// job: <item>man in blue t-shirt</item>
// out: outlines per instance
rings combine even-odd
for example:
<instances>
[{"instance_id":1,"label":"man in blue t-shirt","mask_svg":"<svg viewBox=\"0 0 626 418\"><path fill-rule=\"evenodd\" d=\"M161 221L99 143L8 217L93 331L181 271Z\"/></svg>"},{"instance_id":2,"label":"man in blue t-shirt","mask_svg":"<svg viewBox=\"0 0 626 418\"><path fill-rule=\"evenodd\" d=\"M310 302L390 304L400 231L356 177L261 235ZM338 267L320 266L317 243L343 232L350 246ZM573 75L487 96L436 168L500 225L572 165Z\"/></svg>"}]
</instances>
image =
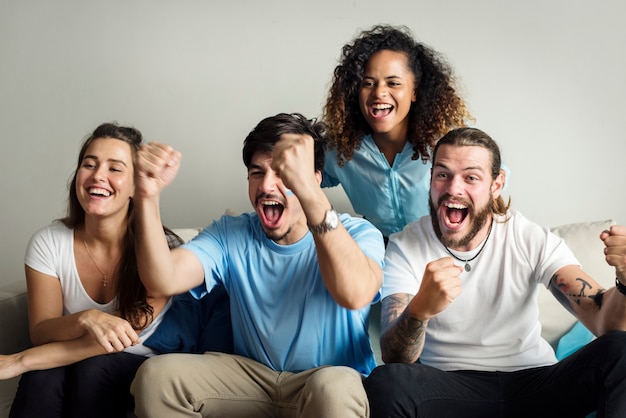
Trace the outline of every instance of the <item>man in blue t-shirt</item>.
<instances>
[{"instance_id":1,"label":"man in blue t-shirt","mask_svg":"<svg viewBox=\"0 0 626 418\"><path fill-rule=\"evenodd\" d=\"M153 143L142 148L137 157L138 174L134 199L137 219L137 256L140 275L149 293L172 295L190 290L199 298L217 284L223 283L230 297L235 354L170 354L150 358L138 372L131 389L136 401L136 414L141 417L168 416L187 416L195 411L203 416L256 417L368 417L370 408L361 380L376 366L367 331L369 305L378 299L382 280L383 241L381 233L366 220L336 213L320 186L324 159L325 126L297 114L280 114L262 120L244 140L243 159L248 171L249 198L256 212L237 216L225 216L206 228L188 244L170 252L163 237L159 211L159 194L174 178L179 168L180 154L169 146Z\"/></svg>"}]
</instances>

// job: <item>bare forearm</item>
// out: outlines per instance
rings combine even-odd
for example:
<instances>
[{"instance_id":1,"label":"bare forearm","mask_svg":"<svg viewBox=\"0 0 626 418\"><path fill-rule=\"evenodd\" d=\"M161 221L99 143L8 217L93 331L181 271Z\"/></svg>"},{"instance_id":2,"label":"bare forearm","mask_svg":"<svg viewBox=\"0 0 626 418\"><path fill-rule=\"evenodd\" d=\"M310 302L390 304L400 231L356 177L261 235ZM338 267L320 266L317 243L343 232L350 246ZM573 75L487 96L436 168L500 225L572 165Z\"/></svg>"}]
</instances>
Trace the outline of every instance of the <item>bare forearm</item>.
<instances>
[{"instance_id":1,"label":"bare forearm","mask_svg":"<svg viewBox=\"0 0 626 418\"><path fill-rule=\"evenodd\" d=\"M146 199L138 199L135 204L137 229L135 238L138 270L143 283L150 295L157 296L168 296L174 294L170 287L174 273L174 268L169 247L162 227L158 198Z\"/></svg>"},{"instance_id":2,"label":"bare forearm","mask_svg":"<svg viewBox=\"0 0 626 418\"><path fill-rule=\"evenodd\" d=\"M608 332L618 330L626 331L626 295L621 294L616 288L612 288L603 293L603 301L600 309L599 322L597 331L597 335L601 335Z\"/></svg>"},{"instance_id":3,"label":"bare forearm","mask_svg":"<svg viewBox=\"0 0 626 418\"><path fill-rule=\"evenodd\" d=\"M50 319L43 321L31 327L30 332L31 342L35 345L39 345L57 341L64 341L73 340L81 337L87 333L81 318L84 316L86 311L82 311L77 313Z\"/></svg>"},{"instance_id":4,"label":"bare forearm","mask_svg":"<svg viewBox=\"0 0 626 418\"><path fill-rule=\"evenodd\" d=\"M372 259L368 258L343 226L339 225L336 230L315 237L320 270L324 281L329 291L340 305L350 309L359 309L371 303L382 283L382 269Z\"/></svg>"},{"instance_id":5,"label":"bare forearm","mask_svg":"<svg viewBox=\"0 0 626 418\"><path fill-rule=\"evenodd\" d=\"M104 349L92 338L88 335L81 338L68 341L54 342L30 348L19 353L0 356L0 380L7 379L17 376L26 372L37 370L44 370L68 365L98 355L106 353Z\"/></svg>"},{"instance_id":6,"label":"bare forearm","mask_svg":"<svg viewBox=\"0 0 626 418\"><path fill-rule=\"evenodd\" d=\"M395 294L385 298L382 303L381 325L382 333L380 341L383 361L387 363L399 362L404 363L414 363L420 356L424 346L426 326L427 322L411 316L409 309L407 308L412 296L407 294Z\"/></svg>"}]
</instances>

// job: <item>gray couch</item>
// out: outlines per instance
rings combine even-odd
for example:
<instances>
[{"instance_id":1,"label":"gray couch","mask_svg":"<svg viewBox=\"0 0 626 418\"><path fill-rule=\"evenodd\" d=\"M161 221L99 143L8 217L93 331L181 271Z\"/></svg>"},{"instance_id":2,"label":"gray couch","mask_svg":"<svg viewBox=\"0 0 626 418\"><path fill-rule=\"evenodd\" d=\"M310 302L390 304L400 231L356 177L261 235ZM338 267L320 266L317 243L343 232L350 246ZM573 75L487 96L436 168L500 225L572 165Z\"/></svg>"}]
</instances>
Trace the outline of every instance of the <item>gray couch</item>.
<instances>
[{"instance_id":1,"label":"gray couch","mask_svg":"<svg viewBox=\"0 0 626 418\"><path fill-rule=\"evenodd\" d=\"M583 269L607 288L613 286L614 280L614 270L605 263L603 252L604 247L599 238L599 233L616 222L608 221L584 222L552 228L554 232L565 240L581 262ZM0 287L0 353L4 354L16 352L27 348L29 344L27 317L27 305L25 284L23 279L18 278L14 282ZM576 321L565 309L560 306L548 291L544 289L539 294L540 314L544 337L556 348L560 338L570 330ZM18 378L6 381L0 381L0 418L7 417L14 394ZM373 308L370 326L370 333L379 365L381 362L378 342L379 332L379 303ZM192 238L199 230L190 228L174 230L185 240Z\"/></svg>"}]
</instances>

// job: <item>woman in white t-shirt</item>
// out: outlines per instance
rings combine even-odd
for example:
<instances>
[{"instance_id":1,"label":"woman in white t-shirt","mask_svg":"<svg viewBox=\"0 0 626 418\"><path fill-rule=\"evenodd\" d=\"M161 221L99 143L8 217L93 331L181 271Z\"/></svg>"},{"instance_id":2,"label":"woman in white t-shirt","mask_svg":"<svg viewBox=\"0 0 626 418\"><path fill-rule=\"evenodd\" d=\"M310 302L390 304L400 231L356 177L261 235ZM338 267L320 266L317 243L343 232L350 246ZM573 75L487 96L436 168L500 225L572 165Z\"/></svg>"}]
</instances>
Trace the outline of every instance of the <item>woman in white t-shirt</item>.
<instances>
[{"instance_id":1,"label":"woman in white t-shirt","mask_svg":"<svg viewBox=\"0 0 626 418\"><path fill-rule=\"evenodd\" d=\"M99 126L84 142L78 157L77 167L70 185L67 216L37 231L30 240L25 258L30 334L34 347L23 352L0 357L0 378L9 378L23 373L10 415L16 417L124 416L132 404L129 386L139 365L154 352L140 343L153 332L171 303L169 298L148 296L137 273L133 230L134 156L142 141L142 135L137 129L106 123ZM171 244L178 245L182 241L166 228Z\"/></svg>"}]
</instances>

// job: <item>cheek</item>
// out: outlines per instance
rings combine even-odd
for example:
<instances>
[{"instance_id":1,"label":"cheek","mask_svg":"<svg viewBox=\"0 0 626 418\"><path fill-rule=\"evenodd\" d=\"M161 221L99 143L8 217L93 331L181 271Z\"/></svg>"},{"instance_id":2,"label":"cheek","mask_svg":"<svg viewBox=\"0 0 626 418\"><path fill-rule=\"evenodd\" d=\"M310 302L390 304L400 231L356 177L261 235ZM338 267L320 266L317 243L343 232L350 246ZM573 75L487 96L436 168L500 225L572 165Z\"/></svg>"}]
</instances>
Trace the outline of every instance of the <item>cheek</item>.
<instances>
[{"instance_id":1,"label":"cheek","mask_svg":"<svg viewBox=\"0 0 626 418\"><path fill-rule=\"evenodd\" d=\"M111 181L113 187L118 190L131 196L134 194L134 179L131 177L126 177L124 178L119 178Z\"/></svg>"},{"instance_id":2,"label":"cheek","mask_svg":"<svg viewBox=\"0 0 626 418\"><path fill-rule=\"evenodd\" d=\"M408 113L411 106L414 101L414 97L411 92L410 90L407 90L403 92L399 98L399 102L403 105L404 109L403 108L404 112Z\"/></svg>"},{"instance_id":3,"label":"cheek","mask_svg":"<svg viewBox=\"0 0 626 418\"><path fill-rule=\"evenodd\" d=\"M253 206L255 204L256 198L256 188L253 182L249 181L248 184L248 189L249 199Z\"/></svg>"}]
</instances>

